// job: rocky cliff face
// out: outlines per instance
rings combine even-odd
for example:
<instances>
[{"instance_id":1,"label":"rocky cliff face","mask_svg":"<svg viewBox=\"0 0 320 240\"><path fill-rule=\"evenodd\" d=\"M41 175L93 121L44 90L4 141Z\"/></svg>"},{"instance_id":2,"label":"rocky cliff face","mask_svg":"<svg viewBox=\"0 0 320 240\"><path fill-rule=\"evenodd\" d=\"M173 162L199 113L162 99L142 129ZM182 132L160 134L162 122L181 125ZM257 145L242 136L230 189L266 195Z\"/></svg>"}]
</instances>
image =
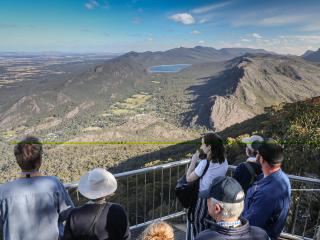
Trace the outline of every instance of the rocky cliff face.
<instances>
[{"instance_id":1,"label":"rocky cliff face","mask_svg":"<svg viewBox=\"0 0 320 240\"><path fill-rule=\"evenodd\" d=\"M210 118L212 127L216 130L221 130L236 123L243 121L263 112L265 107L285 102L292 102L320 95L320 68L298 58L291 57L269 56L247 56L238 58L231 61L228 69L218 79L214 79L215 82L220 81L226 81L226 76L232 79L227 79L235 84L230 93L222 94L214 94L212 97L212 104Z\"/></svg>"}]
</instances>

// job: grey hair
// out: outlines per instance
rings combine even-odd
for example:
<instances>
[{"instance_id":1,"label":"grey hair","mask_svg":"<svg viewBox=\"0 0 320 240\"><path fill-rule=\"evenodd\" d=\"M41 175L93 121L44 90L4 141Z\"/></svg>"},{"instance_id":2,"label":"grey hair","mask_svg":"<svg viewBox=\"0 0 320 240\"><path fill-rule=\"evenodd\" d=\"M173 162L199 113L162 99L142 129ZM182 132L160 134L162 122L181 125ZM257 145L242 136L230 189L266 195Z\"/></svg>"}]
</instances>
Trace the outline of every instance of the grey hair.
<instances>
[{"instance_id":1,"label":"grey hair","mask_svg":"<svg viewBox=\"0 0 320 240\"><path fill-rule=\"evenodd\" d=\"M213 198L211 198L212 205L213 204L219 204L221 208L222 209L220 213L223 219L232 218L239 218L244 208L244 201L242 201L238 203L228 203L222 202Z\"/></svg>"}]
</instances>

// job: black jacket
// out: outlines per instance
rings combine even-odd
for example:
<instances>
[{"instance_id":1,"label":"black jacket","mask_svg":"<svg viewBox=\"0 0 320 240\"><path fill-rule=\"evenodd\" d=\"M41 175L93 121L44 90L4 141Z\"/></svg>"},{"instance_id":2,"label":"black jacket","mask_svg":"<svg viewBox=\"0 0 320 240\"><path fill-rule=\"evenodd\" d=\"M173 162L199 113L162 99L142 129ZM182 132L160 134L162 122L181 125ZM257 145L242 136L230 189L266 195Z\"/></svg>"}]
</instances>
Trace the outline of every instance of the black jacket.
<instances>
[{"instance_id":1,"label":"black jacket","mask_svg":"<svg viewBox=\"0 0 320 240\"><path fill-rule=\"evenodd\" d=\"M126 212L120 205L111 203L100 204L92 203L93 204L88 203L78 208L73 209L70 214L69 218L67 220L65 228L63 240L83 240L81 239L90 240L126 240L130 239L129 223ZM98 217L95 225L91 225L94 221L95 216L99 215L99 208L103 209L102 210L100 216Z\"/></svg>"},{"instance_id":2,"label":"black jacket","mask_svg":"<svg viewBox=\"0 0 320 240\"><path fill-rule=\"evenodd\" d=\"M196 236L195 240L227 240L231 239L236 240L269 240L269 238L266 232L260 228L258 227L250 226L249 223L246 219L242 218L241 219L242 226L234 228L229 228L223 227L211 221L207 221L211 228L200 233Z\"/></svg>"}]
</instances>

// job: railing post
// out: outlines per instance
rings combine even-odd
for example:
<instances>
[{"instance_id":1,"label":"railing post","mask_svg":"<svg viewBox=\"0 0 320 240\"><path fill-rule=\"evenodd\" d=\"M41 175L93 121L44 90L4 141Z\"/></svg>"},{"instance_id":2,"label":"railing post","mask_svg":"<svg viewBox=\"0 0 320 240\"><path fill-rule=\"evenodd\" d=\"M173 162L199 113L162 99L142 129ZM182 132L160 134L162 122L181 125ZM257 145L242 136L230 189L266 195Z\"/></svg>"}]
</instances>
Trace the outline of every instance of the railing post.
<instances>
[{"instance_id":1,"label":"railing post","mask_svg":"<svg viewBox=\"0 0 320 240\"><path fill-rule=\"evenodd\" d=\"M180 176L180 167L178 164L177 171L177 182L179 180ZM175 200L175 212L177 212L178 202L176 197Z\"/></svg>"},{"instance_id":2,"label":"railing post","mask_svg":"<svg viewBox=\"0 0 320 240\"><path fill-rule=\"evenodd\" d=\"M160 198L161 196L161 201L160 206L161 204L160 211L160 217L162 217L163 209L163 169L161 169L161 194Z\"/></svg>"},{"instance_id":3,"label":"railing post","mask_svg":"<svg viewBox=\"0 0 320 240\"><path fill-rule=\"evenodd\" d=\"M310 196L309 195L308 202L308 209L306 218L305 222L302 236L304 237L305 235L305 233L307 226L308 221L310 217L310 213L311 201L312 197ZM312 187L313 189L313 184ZM308 196L308 191L307 194Z\"/></svg>"},{"instance_id":4,"label":"railing post","mask_svg":"<svg viewBox=\"0 0 320 240\"><path fill-rule=\"evenodd\" d=\"M153 175L153 199L152 197L153 201L153 205L152 203L153 208L151 209L153 209L152 218L153 220L155 217L155 176L156 172L154 170Z\"/></svg>"},{"instance_id":5,"label":"railing post","mask_svg":"<svg viewBox=\"0 0 320 240\"><path fill-rule=\"evenodd\" d=\"M127 184L126 185L126 194L127 208L127 213L130 220L130 208L129 204L130 206L129 200L129 196L128 198L129 194L129 179L127 178L129 178L127 175L126 180Z\"/></svg>"},{"instance_id":6,"label":"railing post","mask_svg":"<svg viewBox=\"0 0 320 240\"><path fill-rule=\"evenodd\" d=\"M146 190L147 186L146 173L144 175L144 222L146 222L146 216L147 214L146 201L147 203L146 198Z\"/></svg>"},{"instance_id":7,"label":"railing post","mask_svg":"<svg viewBox=\"0 0 320 240\"><path fill-rule=\"evenodd\" d=\"M136 197L135 202L135 209L136 207L135 212L136 217L135 215L136 223L137 226L138 222L138 176L137 174L135 178L136 186L136 190L135 199Z\"/></svg>"},{"instance_id":8,"label":"railing post","mask_svg":"<svg viewBox=\"0 0 320 240\"><path fill-rule=\"evenodd\" d=\"M298 200L298 201L295 207L294 211L294 215L293 222L291 230L291 234L294 234L295 232L296 221L297 219L299 209L301 198L301 192L299 192L297 200Z\"/></svg>"},{"instance_id":9,"label":"railing post","mask_svg":"<svg viewBox=\"0 0 320 240\"><path fill-rule=\"evenodd\" d=\"M169 170L169 191L168 196L169 194L168 199L168 216L170 213L171 199L170 200L171 196L171 173L172 175L171 171L171 167Z\"/></svg>"}]
</instances>

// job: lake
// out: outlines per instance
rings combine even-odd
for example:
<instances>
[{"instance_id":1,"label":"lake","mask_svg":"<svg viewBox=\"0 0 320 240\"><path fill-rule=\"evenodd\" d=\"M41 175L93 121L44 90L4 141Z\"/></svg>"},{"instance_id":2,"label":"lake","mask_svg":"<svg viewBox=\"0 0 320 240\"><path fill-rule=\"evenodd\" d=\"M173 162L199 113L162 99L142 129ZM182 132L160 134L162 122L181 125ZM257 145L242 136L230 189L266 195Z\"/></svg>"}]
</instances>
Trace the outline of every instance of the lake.
<instances>
[{"instance_id":1,"label":"lake","mask_svg":"<svg viewBox=\"0 0 320 240\"><path fill-rule=\"evenodd\" d=\"M179 72L183 69L187 67L191 66L191 64L176 64L172 65L165 65L153 66L149 68L149 72L154 73L175 73Z\"/></svg>"}]
</instances>

